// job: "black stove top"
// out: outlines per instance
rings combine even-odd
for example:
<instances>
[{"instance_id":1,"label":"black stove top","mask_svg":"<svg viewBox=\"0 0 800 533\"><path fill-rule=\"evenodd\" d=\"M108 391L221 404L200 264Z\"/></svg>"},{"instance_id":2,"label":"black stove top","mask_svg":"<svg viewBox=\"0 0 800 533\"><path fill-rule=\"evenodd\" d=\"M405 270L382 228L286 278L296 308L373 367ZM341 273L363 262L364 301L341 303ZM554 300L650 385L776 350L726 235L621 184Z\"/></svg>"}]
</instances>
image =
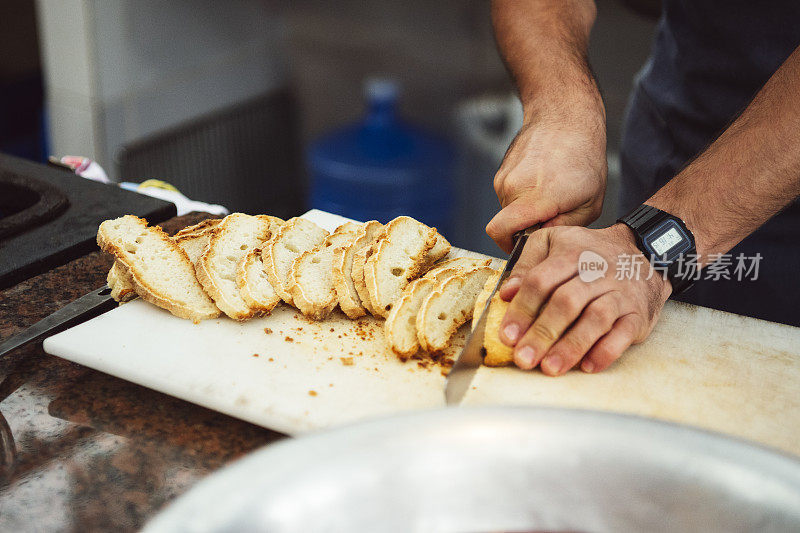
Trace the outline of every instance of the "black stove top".
<instances>
[{"instance_id":1,"label":"black stove top","mask_svg":"<svg viewBox=\"0 0 800 533\"><path fill-rule=\"evenodd\" d=\"M103 184L85 179L68 172L25 160L0 154L0 290L8 287L96 250L96 230L103 220L129 214L147 218L150 223L157 223L176 215L174 204L121 189L114 185Z\"/></svg>"}]
</instances>

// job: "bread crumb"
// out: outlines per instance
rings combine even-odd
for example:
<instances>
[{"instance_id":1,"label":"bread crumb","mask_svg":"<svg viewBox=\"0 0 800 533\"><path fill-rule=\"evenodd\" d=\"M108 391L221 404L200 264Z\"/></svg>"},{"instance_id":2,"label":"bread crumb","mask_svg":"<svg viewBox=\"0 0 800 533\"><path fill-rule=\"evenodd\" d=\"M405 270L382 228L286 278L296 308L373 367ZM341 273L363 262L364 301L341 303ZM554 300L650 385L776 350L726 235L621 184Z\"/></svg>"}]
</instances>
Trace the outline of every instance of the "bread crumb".
<instances>
[{"instance_id":1,"label":"bread crumb","mask_svg":"<svg viewBox=\"0 0 800 533\"><path fill-rule=\"evenodd\" d=\"M313 390L309 390L308 394L313 397L317 396L317 392Z\"/></svg>"},{"instance_id":2,"label":"bread crumb","mask_svg":"<svg viewBox=\"0 0 800 533\"><path fill-rule=\"evenodd\" d=\"M352 357L340 357L341 363L345 366L353 366L354 362Z\"/></svg>"},{"instance_id":3,"label":"bread crumb","mask_svg":"<svg viewBox=\"0 0 800 533\"><path fill-rule=\"evenodd\" d=\"M273 362L274 360L271 356L268 360L268 361Z\"/></svg>"},{"instance_id":4,"label":"bread crumb","mask_svg":"<svg viewBox=\"0 0 800 533\"><path fill-rule=\"evenodd\" d=\"M264 328L264 332L267 334L271 334L273 333L272 329L268 328Z\"/></svg>"},{"instance_id":5,"label":"bread crumb","mask_svg":"<svg viewBox=\"0 0 800 533\"><path fill-rule=\"evenodd\" d=\"M286 342L293 342L294 339L292 337L286 336L285 339Z\"/></svg>"},{"instance_id":6,"label":"bread crumb","mask_svg":"<svg viewBox=\"0 0 800 533\"><path fill-rule=\"evenodd\" d=\"M255 353L251 356L255 357L259 357L259 354L257 353Z\"/></svg>"}]
</instances>

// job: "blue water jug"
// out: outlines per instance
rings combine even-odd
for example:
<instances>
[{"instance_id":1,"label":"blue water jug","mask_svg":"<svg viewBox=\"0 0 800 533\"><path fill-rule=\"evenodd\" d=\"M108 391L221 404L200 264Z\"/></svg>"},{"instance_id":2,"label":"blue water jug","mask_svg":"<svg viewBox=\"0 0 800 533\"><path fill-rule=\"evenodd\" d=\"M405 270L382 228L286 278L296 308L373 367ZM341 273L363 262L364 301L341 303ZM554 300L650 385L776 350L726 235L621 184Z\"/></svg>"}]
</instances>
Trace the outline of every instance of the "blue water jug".
<instances>
[{"instance_id":1,"label":"blue water jug","mask_svg":"<svg viewBox=\"0 0 800 533\"><path fill-rule=\"evenodd\" d=\"M398 89L395 83L385 80L371 80L366 83L367 113L361 121L344 127L322 137L311 145L306 157L311 179L311 207L363 221L375 219L385 223L398 215L409 215L437 228L446 236L453 230L454 199L453 190L454 148L447 140L406 123L397 116L396 108Z\"/></svg>"}]
</instances>

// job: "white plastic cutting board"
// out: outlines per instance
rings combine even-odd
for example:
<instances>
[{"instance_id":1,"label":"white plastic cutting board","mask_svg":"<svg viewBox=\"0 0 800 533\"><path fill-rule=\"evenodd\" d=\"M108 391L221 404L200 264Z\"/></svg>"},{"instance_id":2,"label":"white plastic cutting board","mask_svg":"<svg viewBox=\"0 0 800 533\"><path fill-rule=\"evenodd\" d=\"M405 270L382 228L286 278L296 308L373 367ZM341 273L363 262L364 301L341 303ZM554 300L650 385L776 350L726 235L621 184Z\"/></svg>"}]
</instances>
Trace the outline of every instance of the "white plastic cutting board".
<instances>
[{"instance_id":1,"label":"white plastic cutting board","mask_svg":"<svg viewBox=\"0 0 800 533\"><path fill-rule=\"evenodd\" d=\"M46 352L265 427L292 434L407 410L444 406L444 377L439 366L423 367L415 361L401 363L384 344L381 321L367 317L352 322L337 310L328 320L316 323L304 318L297 310L281 304L270 316L239 323L223 317L196 325L141 301L133 301L44 341ZM549 378L538 372L523 372L513 368L480 370L463 404L531 404L603 409L677 421L750 438L800 455L800 329L681 304L668 303L654 332L646 342L629 350L610 370L593 376L574 371L560 378ZM346 219L319 211L303 215L330 230ZM462 347L466 331L462 327L451 349L451 354ZM456 250L453 255L469 254Z\"/></svg>"}]
</instances>

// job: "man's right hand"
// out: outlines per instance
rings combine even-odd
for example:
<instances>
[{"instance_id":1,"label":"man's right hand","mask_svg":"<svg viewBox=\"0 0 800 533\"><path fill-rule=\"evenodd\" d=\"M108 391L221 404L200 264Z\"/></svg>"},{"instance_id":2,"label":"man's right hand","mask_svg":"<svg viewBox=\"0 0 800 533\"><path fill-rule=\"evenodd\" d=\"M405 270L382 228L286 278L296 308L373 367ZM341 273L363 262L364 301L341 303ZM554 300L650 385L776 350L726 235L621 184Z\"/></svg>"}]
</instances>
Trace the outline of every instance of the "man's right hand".
<instances>
[{"instance_id":1,"label":"man's right hand","mask_svg":"<svg viewBox=\"0 0 800 533\"><path fill-rule=\"evenodd\" d=\"M601 213L607 177L605 116L600 98L598 93L595 98L577 99L571 109L553 113L534 113L530 114L506 153L504 160L494 179L494 187L503 209L487 224L486 232L506 253L511 252L513 233L540 222L545 226L566 225L586 225L597 219Z\"/></svg>"}]
</instances>

